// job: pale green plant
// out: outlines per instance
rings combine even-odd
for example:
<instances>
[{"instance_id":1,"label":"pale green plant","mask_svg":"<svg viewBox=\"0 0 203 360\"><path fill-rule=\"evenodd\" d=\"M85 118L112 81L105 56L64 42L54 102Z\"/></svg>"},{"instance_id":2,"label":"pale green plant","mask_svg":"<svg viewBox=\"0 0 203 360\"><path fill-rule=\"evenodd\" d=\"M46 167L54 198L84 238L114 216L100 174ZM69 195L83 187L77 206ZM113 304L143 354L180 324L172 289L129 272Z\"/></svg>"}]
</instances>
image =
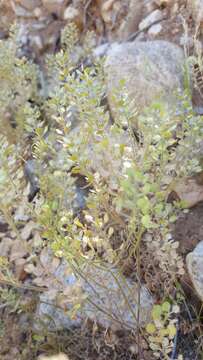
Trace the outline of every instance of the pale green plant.
<instances>
[{"instance_id":1,"label":"pale green plant","mask_svg":"<svg viewBox=\"0 0 203 360\"><path fill-rule=\"evenodd\" d=\"M198 155L202 137L202 118L194 116L188 96L179 96L179 106L171 109L160 103L154 104L138 117L129 101L124 88L117 104L120 115L115 124L111 125L109 115L104 106L101 105L105 89L102 71L99 65L83 71L78 70L76 74L71 72L72 66L68 58L68 53L63 50L57 58L58 76L59 82L52 94L51 98L46 104L47 109L57 127L56 132L52 131L52 140L43 140L47 147L47 152L53 151L53 142L60 144L60 149L53 157L48 169L56 167L60 162L60 169L55 173L56 183L60 183L59 177L68 183L63 182L61 190L70 188L71 178L65 175L69 171L70 176L79 174L85 177L91 189L87 200L86 219L90 219L90 223L73 229L75 236L85 240L94 253L95 246L103 247L106 252L106 260L115 261L122 257L124 249L128 249L130 255L138 258L140 244L146 231L151 234L150 241L145 244L156 254L161 271L165 272L169 283L173 284L176 277L183 274L183 261L176 251L178 244L173 242L170 236L170 224L176 220L176 215L179 210L177 206L167 203L167 199L176 182L185 177L201 170ZM131 120L137 116L137 129L133 129ZM116 240L118 228L123 236L123 241ZM110 246L113 239L117 242L116 251ZM43 147L39 140L37 146L39 155ZM122 129L124 119L127 130ZM61 203L62 209L66 212L65 206ZM76 110L73 119L73 106ZM133 136L135 130L138 136ZM74 249L74 238L72 244Z\"/></svg>"},{"instance_id":2,"label":"pale green plant","mask_svg":"<svg viewBox=\"0 0 203 360\"><path fill-rule=\"evenodd\" d=\"M1 131L7 138L11 142L19 143L21 140L21 145L25 139L25 135L33 134L36 122L39 116L37 109L37 107L32 104L38 100L37 90L38 78L37 66L27 61L26 57L19 58L17 55L18 46L16 37L17 31L15 26L11 30L9 40L0 40L0 78L1 82L0 97L0 117Z\"/></svg>"},{"instance_id":3,"label":"pale green plant","mask_svg":"<svg viewBox=\"0 0 203 360\"><path fill-rule=\"evenodd\" d=\"M142 256L140 250L141 246L151 252L158 263L157 271L163 273L166 280L162 286L162 297L171 290L177 278L183 274L183 261L177 252L178 243L174 242L170 235L170 225L175 221L182 204L168 204L167 199L176 182L201 170L199 154L203 129L201 117L194 116L188 96L181 95L179 107L170 109L161 103L154 104L139 116L129 100L124 86L117 102L119 116L113 125L110 120L110 114L102 104L106 90L101 63L82 70L76 69L70 54L77 41L76 33L66 30L69 34L63 33L63 49L48 60L53 83L48 100L44 101L41 113L38 105L34 106L30 99L36 100L36 67L25 60L16 58L16 50L10 39L8 43L0 43L1 48L10 63L4 64L4 58L0 59L0 78L5 73L9 78L5 80L5 92L0 91L0 102L2 106L0 116L0 125L5 121L5 114L14 101L14 129L10 117L10 109L8 116L11 123L2 137L0 184L0 209L12 229L18 232L11 210L19 203L21 175L17 176L15 170L21 155L22 142L31 135L33 139L33 155L35 159L40 188L40 194L33 213L33 218L41 227L41 234L47 246L51 247L56 256L65 258L76 273L82 276L81 265L92 259L101 259L119 266L125 254L134 259L136 274L139 281ZM150 344L155 344L154 351L166 357L171 350L175 333L175 324L169 304L165 302L159 309L159 315L147 329L156 334L153 339L149 339ZM79 176L84 178L89 189L85 210L74 213L73 206L75 196L76 180ZM137 117L137 127L133 127L132 120ZM85 245L89 251L83 251L81 244ZM4 203L6 190L9 195Z\"/></svg>"},{"instance_id":4,"label":"pale green plant","mask_svg":"<svg viewBox=\"0 0 203 360\"><path fill-rule=\"evenodd\" d=\"M154 305L152 312L152 322L146 326L146 330L149 335L149 346L153 351L153 355L157 358L163 357L163 358L168 360L172 357L170 355L173 349L174 345L174 340L177 333L177 328L178 320L177 316L179 312L179 307L176 305L172 305L166 301L159 305ZM183 356L179 355L177 360L181 360Z\"/></svg>"}]
</instances>

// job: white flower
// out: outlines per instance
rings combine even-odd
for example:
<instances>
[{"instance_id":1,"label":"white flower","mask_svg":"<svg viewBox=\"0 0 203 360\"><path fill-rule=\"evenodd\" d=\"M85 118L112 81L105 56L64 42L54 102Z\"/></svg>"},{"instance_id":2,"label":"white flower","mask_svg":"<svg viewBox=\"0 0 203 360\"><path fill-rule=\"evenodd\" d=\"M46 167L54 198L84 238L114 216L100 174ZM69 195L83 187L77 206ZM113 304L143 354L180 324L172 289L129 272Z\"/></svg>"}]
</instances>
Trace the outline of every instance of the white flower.
<instances>
[{"instance_id":1,"label":"white flower","mask_svg":"<svg viewBox=\"0 0 203 360\"><path fill-rule=\"evenodd\" d=\"M86 214L85 216L85 220L90 223L93 223L93 217L90 215Z\"/></svg>"},{"instance_id":2,"label":"white flower","mask_svg":"<svg viewBox=\"0 0 203 360\"><path fill-rule=\"evenodd\" d=\"M125 169L131 168L132 164L130 161L124 161L123 165Z\"/></svg>"}]
</instances>

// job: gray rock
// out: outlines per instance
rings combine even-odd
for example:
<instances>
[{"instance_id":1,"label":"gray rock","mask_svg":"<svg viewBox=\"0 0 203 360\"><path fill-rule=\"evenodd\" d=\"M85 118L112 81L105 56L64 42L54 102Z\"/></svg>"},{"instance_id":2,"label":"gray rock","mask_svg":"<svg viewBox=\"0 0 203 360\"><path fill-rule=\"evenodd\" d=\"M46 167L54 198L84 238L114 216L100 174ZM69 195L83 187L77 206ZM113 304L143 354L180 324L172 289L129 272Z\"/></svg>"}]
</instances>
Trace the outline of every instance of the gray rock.
<instances>
[{"instance_id":1,"label":"gray rock","mask_svg":"<svg viewBox=\"0 0 203 360\"><path fill-rule=\"evenodd\" d=\"M75 214L79 212L84 209L85 209L86 205L86 199L88 195L88 191L90 191L86 188L81 187L76 185L75 188L75 194L72 205L73 209L73 213Z\"/></svg>"},{"instance_id":2,"label":"gray rock","mask_svg":"<svg viewBox=\"0 0 203 360\"><path fill-rule=\"evenodd\" d=\"M39 179L37 175L37 165L35 160L33 159L29 159L25 164L24 169L24 173L25 177L29 184L30 188L30 189L28 197L29 202L33 200L35 196L39 191L40 190L39 185Z\"/></svg>"},{"instance_id":3,"label":"gray rock","mask_svg":"<svg viewBox=\"0 0 203 360\"><path fill-rule=\"evenodd\" d=\"M87 318L97 322L100 325L106 328L110 327L115 330L122 329L136 329L138 325L138 285L130 280L122 277L116 268L112 269L107 265L100 267L86 266L82 273L83 277L80 282L81 290L85 297L85 301L73 320L64 310L57 307L57 299L59 292L53 290L54 282L51 289L40 296L40 303L38 307L36 317L40 319L41 325L49 328L68 329L81 325L82 321ZM153 299L145 287L141 284L140 294L139 317L139 325L144 325L149 321L153 304ZM72 274L67 275L67 267L64 262L58 268L55 274L57 281L61 283L63 288L77 284L77 278ZM68 302L68 311L74 306ZM39 324L36 325L39 329Z\"/></svg>"},{"instance_id":4,"label":"gray rock","mask_svg":"<svg viewBox=\"0 0 203 360\"><path fill-rule=\"evenodd\" d=\"M199 297L202 302L203 300L203 241L201 241L195 248L192 252L187 255L186 260L187 269L195 290Z\"/></svg>"},{"instance_id":5,"label":"gray rock","mask_svg":"<svg viewBox=\"0 0 203 360\"><path fill-rule=\"evenodd\" d=\"M138 307L139 309L139 325L143 326L150 321L150 317L153 304L153 299L145 287L141 284L140 293L140 303L138 306L138 295L139 293L138 284L122 276L116 268L112 269L107 265L103 268L92 266L92 265L85 270L87 282L85 284L85 290L88 296L87 301L84 307L85 315L89 318L106 328L113 328L114 330L125 329L131 329L135 330L138 326Z\"/></svg>"},{"instance_id":6,"label":"gray rock","mask_svg":"<svg viewBox=\"0 0 203 360\"><path fill-rule=\"evenodd\" d=\"M31 13L33 12L31 12L18 4L15 4L14 9L15 13L17 17L29 18L33 18L35 16Z\"/></svg>"},{"instance_id":7,"label":"gray rock","mask_svg":"<svg viewBox=\"0 0 203 360\"><path fill-rule=\"evenodd\" d=\"M93 58L98 59L106 55L106 54L110 47L110 43L104 43L104 44L97 46L93 51Z\"/></svg>"},{"instance_id":8,"label":"gray rock","mask_svg":"<svg viewBox=\"0 0 203 360\"><path fill-rule=\"evenodd\" d=\"M148 31L148 34L152 36L155 36L159 34L162 30L162 25L159 23L157 24L152 25Z\"/></svg>"},{"instance_id":9,"label":"gray rock","mask_svg":"<svg viewBox=\"0 0 203 360\"><path fill-rule=\"evenodd\" d=\"M86 199L89 192L89 188L87 187L87 183L84 182L82 177L78 175L75 179L75 183L71 191L69 193L69 188L67 188L67 191L64 191L64 206L67 209L72 209L74 214L76 214L82 210L86 207ZM40 175L42 174L44 175L46 171L46 164L41 164L37 163L37 161L33 159L29 159L25 164L24 169L24 174L26 179L29 184L29 188L28 201L30 202L34 199L36 195L40 190ZM69 169L65 158L67 153L63 154L61 147L57 148L57 144L55 144L56 155L56 159L48 159L47 162L52 161L51 167L55 170L61 170L65 168ZM65 157L62 156L65 155Z\"/></svg>"},{"instance_id":10,"label":"gray rock","mask_svg":"<svg viewBox=\"0 0 203 360\"><path fill-rule=\"evenodd\" d=\"M57 298L61 293L60 289L54 289L54 287L40 295L40 301L37 308L35 320L34 325L34 330L41 330L44 328L51 330L55 330L70 329L80 326L82 321L82 314L78 312L76 317L73 320L70 315L66 314L73 309L73 304L66 304L66 307L62 309L58 304ZM63 262L54 273L55 277L60 284L63 284L64 287L71 286L75 285L77 281L76 277L72 274L67 276L66 273L66 267Z\"/></svg>"},{"instance_id":11,"label":"gray rock","mask_svg":"<svg viewBox=\"0 0 203 360\"><path fill-rule=\"evenodd\" d=\"M156 22L157 22L163 19L164 15L162 11L158 9L155 10L140 22L139 26L139 30L142 31L146 29L150 26Z\"/></svg>"},{"instance_id":12,"label":"gray rock","mask_svg":"<svg viewBox=\"0 0 203 360\"><path fill-rule=\"evenodd\" d=\"M7 38L7 32L3 30L0 30L0 40Z\"/></svg>"},{"instance_id":13,"label":"gray rock","mask_svg":"<svg viewBox=\"0 0 203 360\"><path fill-rule=\"evenodd\" d=\"M120 82L124 79L127 94L130 100L134 100L134 104L138 111L142 110L154 102L159 101L163 101L170 106L176 102L177 95L175 92L178 90L183 90L183 83L184 73L183 69L184 61L184 53L178 46L167 41L159 40L154 41L125 43L119 45L116 44L109 50L105 64L105 72L107 87L108 98L112 113L115 119L118 114L116 107L114 98L115 92L120 86Z\"/></svg>"}]
</instances>

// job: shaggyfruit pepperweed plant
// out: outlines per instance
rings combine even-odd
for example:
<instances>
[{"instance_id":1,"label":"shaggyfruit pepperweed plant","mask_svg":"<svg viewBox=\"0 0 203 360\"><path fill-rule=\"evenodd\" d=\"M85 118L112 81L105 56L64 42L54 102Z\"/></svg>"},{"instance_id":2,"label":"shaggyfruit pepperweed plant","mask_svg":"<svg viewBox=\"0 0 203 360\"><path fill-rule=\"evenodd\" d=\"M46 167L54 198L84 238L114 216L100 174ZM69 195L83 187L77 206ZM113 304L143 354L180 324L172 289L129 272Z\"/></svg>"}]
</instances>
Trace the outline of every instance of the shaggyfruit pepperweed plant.
<instances>
[{"instance_id":1,"label":"shaggyfruit pepperweed plant","mask_svg":"<svg viewBox=\"0 0 203 360\"><path fill-rule=\"evenodd\" d=\"M20 175L16 177L16 165L25 163L23 138L31 142L32 155L37 163L40 192L35 206L29 207L33 219L40 227L44 242L40 245L50 247L57 257L66 259L75 272L82 275L82 266L87 262L101 261L119 266L123 272L125 263L132 262L131 275L135 274L138 280L144 280L141 268L145 266L145 253L153 253L152 265L156 264L156 271L160 273L158 297L163 299L167 296L171 296L177 278L184 273L183 259L177 253L178 243L173 241L170 234L170 224L174 222L181 207L181 203L167 204L167 198L177 181L200 170L198 155L203 129L201 117L194 116L187 94L180 96L179 108L169 109L162 103L154 104L145 110L142 115L138 115L128 98L124 83L120 84L122 91L116 95L119 117L112 123L108 108L103 103L106 90L101 62L79 70L74 64L71 54L77 41L76 29L68 28L63 33L62 50L48 59L50 92L47 99L38 99L37 81L39 69L23 58L19 59L16 55L16 41L14 33L8 41L0 42L0 77L4 79L0 96L1 110L0 117L1 129L5 130L1 133L0 210L11 228L20 236L18 225L12 215L13 208L17 207L21 192L22 169L18 167ZM153 322L148 324L145 334L156 356L161 353L166 358L173 347L173 343L176 333L175 326L176 320L171 318L170 303L164 302L153 310ZM74 205L77 182L80 178L85 179L85 207L74 212ZM138 129L131 127L131 117L137 116ZM5 203L5 191L9 195ZM11 100L14 105L10 114ZM123 120L127 126L123 129ZM13 117L15 124L11 125ZM6 127L1 126L6 122Z\"/></svg>"}]
</instances>

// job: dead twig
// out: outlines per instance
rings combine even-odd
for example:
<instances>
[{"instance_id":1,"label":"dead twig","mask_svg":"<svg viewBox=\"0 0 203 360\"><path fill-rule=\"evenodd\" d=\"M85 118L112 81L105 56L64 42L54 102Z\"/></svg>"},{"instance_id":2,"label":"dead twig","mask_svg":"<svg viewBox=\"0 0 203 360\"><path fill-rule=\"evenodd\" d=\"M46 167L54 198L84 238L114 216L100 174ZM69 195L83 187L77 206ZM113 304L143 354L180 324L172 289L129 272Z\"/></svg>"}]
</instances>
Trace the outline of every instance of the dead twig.
<instances>
[{"instance_id":1,"label":"dead twig","mask_svg":"<svg viewBox=\"0 0 203 360\"><path fill-rule=\"evenodd\" d=\"M47 290L45 287L39 287L30 285L26 285L22 284L15 282L17 283L8 280L2 279L0 279L0 285L9 286L19 289L28 290L38 292L43 292Z\"/></svg>"},{"instance_id":2,"label":"dead twig","mask_svg":"<svg viewBox=\"0 0 203 360\"><path fill-rule=\"evenodd\" d=\"M87 13L88 9L91 4L92 0L88 0L85 5L84 8L83 23L84 28L86 28L87 18Z\"/></svg>"},{"instance_id":3,"label":"dead twig","mask_svg":"<svg viewBox=\"0 0 203 360\"><path fill-rule=\"evenodd\" d=\"M176 334L174 340L173 348L171 356L171 358L169 359L174 360L176 358L177 344L178 337L178 333L179 327L177 323L176 330Z\"/></svg>"},{"instance_id":4,"label":"dead twig","mask_svg":"<svg viewBox=\"0 0 203 360\"><path fill-rule=\"evenodd\" d=\"M127 42L134 41L140 33L147 31L154 25L158 24L158 23L163 21L168 19L166 18L168 17L165 17L160 20L156 21L154 21L154 22L143 29L142 30L138 30L135 32L129 35L129 37L125 40L123 41Z\"/></svg>"}]
</instances>

